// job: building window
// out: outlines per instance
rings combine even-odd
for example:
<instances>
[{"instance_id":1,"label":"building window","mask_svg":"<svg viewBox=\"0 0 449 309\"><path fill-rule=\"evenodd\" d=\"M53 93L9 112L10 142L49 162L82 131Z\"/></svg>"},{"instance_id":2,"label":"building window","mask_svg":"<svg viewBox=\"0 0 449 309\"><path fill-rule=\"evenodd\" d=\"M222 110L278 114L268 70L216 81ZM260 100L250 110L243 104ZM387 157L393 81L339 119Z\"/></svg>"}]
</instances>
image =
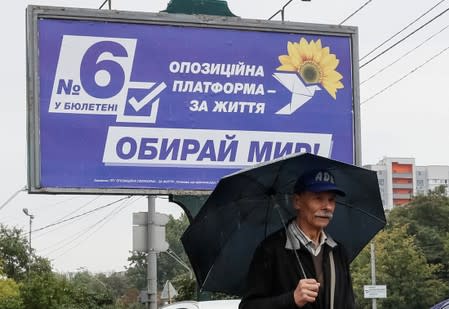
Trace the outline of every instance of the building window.
<instances>
[{"instance_id":1,"label":"building window","mask_svg":"<svg viewBox=\"0 0 449 309\"><path fill-rule=\"evenodd\" d=\"M384 185L384 179L380 179L378 180L379 184L380 185Z\"/></svg>"},{"instance_id":2,"label":"building window","mask_svg":"<svg viewBox=\"0 0 449 309\"><path fill-rule=\"evenodd\" d=\"M417 186L423 186L424 184L424 180L417 180Z\"/></svg>"}]
</instances>

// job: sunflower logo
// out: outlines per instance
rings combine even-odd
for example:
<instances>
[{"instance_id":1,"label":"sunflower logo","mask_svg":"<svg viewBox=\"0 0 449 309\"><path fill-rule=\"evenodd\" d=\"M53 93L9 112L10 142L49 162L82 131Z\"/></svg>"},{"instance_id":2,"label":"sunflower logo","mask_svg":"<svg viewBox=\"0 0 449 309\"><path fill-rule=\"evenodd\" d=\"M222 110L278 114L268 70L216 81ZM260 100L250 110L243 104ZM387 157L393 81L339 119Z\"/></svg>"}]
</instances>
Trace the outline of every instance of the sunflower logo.
<instances>
[{"instance_id":1,"label":"sunflower logo","mask_svg":"<svg viewBox=\"0 0 449 309\"><path fill-rule=\"evenodd\" d=\"M282 55L278 57L281 64L277 69L279 71L297 72L306 84L321 84L324 89L335 99L337 90L345 87L340 80L344 77L338 72L336 71L339 61L335 54L331 54L329 47L322 47L320 38L317 41L311 40L309 44L306 39L301 38L299 43L288 42L287 51L288 49L288 55Z\"/></svg>"}]
</instances>

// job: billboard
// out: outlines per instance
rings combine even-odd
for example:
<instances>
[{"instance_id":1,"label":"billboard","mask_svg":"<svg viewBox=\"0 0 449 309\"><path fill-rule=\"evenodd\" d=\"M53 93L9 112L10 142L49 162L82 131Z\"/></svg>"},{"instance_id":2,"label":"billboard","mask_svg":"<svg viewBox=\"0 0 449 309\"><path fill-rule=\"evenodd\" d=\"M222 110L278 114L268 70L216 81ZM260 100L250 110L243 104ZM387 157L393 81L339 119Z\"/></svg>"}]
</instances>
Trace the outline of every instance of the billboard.
<instances>
[{"instance_id":1,"label":"billboard","mask_svg":"<svg viewBox=\"0 0 449 309\"><path fill-rule=\"evenodd\" d=\"M132 194L199 193L212 190L221 177L242 168L295 153L308 152L354 164L360 162L358 78L357 28L351 27L240 19L233 17L194 16L29 6L27 12L29 191L35 193L113 193Z\"/></svg>"}]
</instances>

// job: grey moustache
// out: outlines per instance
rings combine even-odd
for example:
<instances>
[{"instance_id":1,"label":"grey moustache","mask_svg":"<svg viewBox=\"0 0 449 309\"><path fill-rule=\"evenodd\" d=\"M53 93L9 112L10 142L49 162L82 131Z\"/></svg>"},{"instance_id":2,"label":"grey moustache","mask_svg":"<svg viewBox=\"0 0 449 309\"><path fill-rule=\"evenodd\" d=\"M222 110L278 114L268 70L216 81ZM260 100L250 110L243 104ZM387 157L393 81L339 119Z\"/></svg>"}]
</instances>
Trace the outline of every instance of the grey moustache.
<instances>
[{"instance_id":1,"label":"grey moustache","mask_svg":"<svg viewBox=\"0 0 449 309\"><path fill-rule=\"evenodd\" d=\"M325 217L329 219L332 219L333 215L332 213L319 213L315 215L318 217Z\"/></svg>"}]
</instances>

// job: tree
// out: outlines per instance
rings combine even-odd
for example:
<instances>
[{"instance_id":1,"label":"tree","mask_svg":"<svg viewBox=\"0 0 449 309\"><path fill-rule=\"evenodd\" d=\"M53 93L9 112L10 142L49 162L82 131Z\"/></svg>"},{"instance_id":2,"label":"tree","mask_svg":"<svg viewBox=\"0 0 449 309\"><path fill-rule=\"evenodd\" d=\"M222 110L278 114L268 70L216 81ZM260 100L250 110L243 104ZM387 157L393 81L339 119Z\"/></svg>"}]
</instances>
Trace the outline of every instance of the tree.
<instances>
[{"instance_id":1,"label":"tree","mask_svg":"<svg viewBox=\"0 0 449 309\"><path fill-rule=\"evenodd\" d=\"M190 273L171 256L167 253L161 252L158 256L158 271L157 275L158 283L158 289L161 290L167 280L170 280L178 291L183 291L181 295L177 298L178 300L195 298L195 294L192 290L192 286L195 287L195 283L194 279L189 277ZM169 244L170 251L183 260L185 264L190 265L180 240L183 233L189 224L188 217L184 214L177 220L173 216L169 216L169 220L166 226L166 239ZM129 263L126 274L131 284L139 290L145 290L147 283L147 264L146 260L147 254L142 252L131 251L131 255L128 259Z\"/></svg>"},{"instance_id":2,"label":"tree","mask_svg":"<svg viewBox=\"0 0 449 309\"><path fill-rule=\"evenodd\" d=\"M196 299L197 295L196 294L196 282L190 278L189 274L180 274L171 280L172 283L175 288L177 288L178 295L175 299L179 301L182 300L191 300Z\"/></svg>"},{"instance_id":3,"label":"tree","mask_svg":"<svg viewBox=\"0 0 449 309\"><path fill-rule=\"evenodd\" d=\"M47 273L31 273L29 277L25 280L24 280L20 289L25 308L30 309L38 309L42 308L51 309L58 309L63 308L68 305L73 304L72 292L70 284L65 278L57 275L52 272Z\"/></svg>"},{"instance_id":4,"label":"tree","mask_svg":"<svg viewBox=\"0 0 449 309\"><path fill-rule=\"evenodd\" d=\"M47 259L39 256L32 252L32 257L29 256L27 240L22 230L0 225L0 309L97 309L142 308L137 302L138 289L130 287L128 277L122 274L115 273L109 276L102 274L93 275L86 271L67 276L53 272L51 262ZM136 263L140 264L141 260L135 259ZM144 276L144 287L147 281Z\"/></svg>"},{"instance_id":5,"label":"tree","mask_svg":"<svg viewBox=\"0 0 449 309\"><path fill-rule=\"evenodd\" d=\"M108 276L104 274L100 273L93 276L94 280L98 280L100 282L104 283L107 288L111 294L115 302L123 295L125 294L130 287L129 281L125 274L121 273L113 273Z\"/></svg>"},{"instance_id":6,"label":"tree","mask_svg":"<svg viewBox=\"0 0 449 309\"><path fill-rule=\"evenodd\" d=\"M0 308L1 309L20 309L24 308L23 303L20 296L20 292L19 285L12 279L6 278L3 273L0 267ZM2 261L0 258L0 266L4 263Z\"/></svg>"},{"instance_id":7,"label":"tree","mask_svg":"<svg viewBox=\"0 0 449 309\"><path fill-rule=\"evenodd\" d=\"M158 284L159 288L162 288L167 280L171 281L178 276L191 273L177 261L171 255L174 255L181 259L186 265L190 265L181 242L180 240L182 235L189 225L188 217L183 213L178 220L171 216L166 226L166 239L169 245L170 254L163 252L158 256ZM180 282L184 282L182 279ZM178 289L179 287L174 287Z\"/></svg>"},{"instance_id":8,"label":"tree","mask_svg":"<svg viewBox=\"0 0 449 309\"><path fill-rule=\"evenodd\" d=\"M127 267L126 274L132 286L133 286L139 290L145 289L147 284L147 264L146 260L147 254L143 252L131 251L131 255L132 256L128 257L129 266Z\"/></svg>"},{"instance_id":9,"label":"tree","mask_svg":"<svg viewBox=\"0 0 449 309\"><path fill-rule=\"evenodd\" d=\"M10 228L0 223L0 259L3 261L2 268L3 273L9 278L19 281L23 280L26 276L26 270L30 260L28 249L28 242L22 230L17 228Z\"/></svg>"},{"instance_id":10,"label":"tree","mask_svg":"<svg viewBox=\"0 0 449 309\"><path fill-rule=\"evenodd\" d=\"M428 308L444 295L448 290L448 286L443 280L439 279L435 275L442 265L427 265L425 256L421 250L417 247L414 237L407 234L408 225L400 227L393 227L379 233L375 238L376 258L376 271L377 283L387 285L387 293L388 297L384 299L378 299L379 308L386 309L415 309ZM352 264L353 281L354 285L357 303L357 308L371 308L371 300L363 299L363 285L369 285L371 281L370 278L370 249L368 245Z\"/></svg>"},{"instance_id":11,"label":"tree","mask_svg":"<svg viewBox=\"0 0 449 309\"><path fill-rule=\"evenodd\" d=\"M445 190L445 186L439 186L434 191L430 191L428 195L415 197L412 202L405 206L393 208L389 216L389 223L387 228L406 225L408 226L407 233L416 237L416 243L423 251L426 257L428 263L442 265L438 273L439 278L447 280L449 277L449 248L448 244L449 234L449 199L446 195Z\"/></svg>"},{"instance_id":12,"label":"tree","mask_svg":"<svg viewBox=\"0 0 449 309\"><path fill-rule=\"evenodd\" d=\"M12 279L5 278L0 280L0 309L20 309L24 308L22 300L20 296L20 290L18 284Z\"/></svg>"}]
</instances>

